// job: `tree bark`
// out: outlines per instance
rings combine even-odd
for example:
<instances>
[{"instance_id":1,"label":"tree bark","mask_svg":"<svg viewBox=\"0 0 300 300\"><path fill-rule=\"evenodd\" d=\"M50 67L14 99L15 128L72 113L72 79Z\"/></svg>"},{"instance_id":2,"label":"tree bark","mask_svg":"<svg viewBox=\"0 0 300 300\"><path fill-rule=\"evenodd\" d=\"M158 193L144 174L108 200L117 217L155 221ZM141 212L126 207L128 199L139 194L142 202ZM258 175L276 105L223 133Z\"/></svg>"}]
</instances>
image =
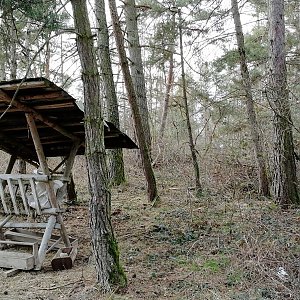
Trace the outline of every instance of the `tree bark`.
<instances>
[{"instance_id":1,"label":"tree bark","mask_svg":"<svg viewBox=\"0 0 300 300\"><path fill-rule=\"evenodd\" d=\"M166 85L166 90L164 100L164 104L163 111L160 128L159 133L159 138L160 142L161 142L164 136L166 124L167 122L167 118L169 107L170 100L171 96L171 91L173 83L174 77L174 66L175 38L176 34L175 33L175 14L173 11L172 20L172 30L174 38L171 42L172 43L170 47L169 67Z\"/></svg>"},{"instance_id":2,"label":"tree bark","mask_svg":"<svg viewBox=\"0 0 300 300\"><path fill-rule=\"evenodd\" d=\"M269 67L269 78L267 94L271 107L274 113L273 117L274 139L274 167L273 190L275 200L284 208L300 203L297 184L296 166L295 162L291 115L289 101L289 93L287 85L286 55L285 52L285 35L284 12L284 0L270 0L269 3Z\"/></svg>"},{"instance_id":3,"label":"tree bark","mask_svg":"<svg viewBox=\"0 0 300 300\"><path fill-rule=\"evenodd\" d=\"M270 196L269 185L266 167L263 148L261 140L260 132L255 110L253 97L251 89L251 81L248 68L246 61L246 56L245 49L244 38L240 16L237 0L231 0L233 18L234 20L236 35L237 42L240 59L240 64L241 74L243 81L243 87L245 92L246 98L246 104L248 119L250 127L251 136L254 148L254 149L258 171L259 187L259 193L262 195L267 197Z\"/></svg>"},{"instance_id":4,"label":"tree bark","mask_svg":"<svg viewBox=\"0 0 300 300\"><path fill-rule=\"evenodd\" d=\"M92 242L96 264L97 279L104 291L110 291L113 285L119 285L124 286L126 282L125 274L120 264L119 257L118 246L115 238L111 221L111 194L109 189L104 142L104 124L102 116L100 88L100 78L97 67L95 49L93 43L93 37L90 26L86 4L86 0L72 0L71 2L73 9L75 28L77 34L76 38L77 46L82 68L82 77L84 90L86 145L86 151L90 189L91 196L90 205L90 222L92 238Z\"/></svg>"},{"instance_id":5,"label":"tree bark","mask_svg":"<svg viewBox=\"0 0 300 300\"><path fill-rule=\"evenodd\" d=\"M12 79L16 79L17 77L17 37L16 30L14 22L14 18L13 11L11 11L10 15L9 13L10 21L10 38L11 36L10 45L10 78Z\"/></svg>"},{"instance_id":6,"label":"tree bark","mask_svg":"<svg viewBox=\"0 0 300 300\"><path fill-rule=\"evenodd\" d=\"M45 77L49 79L50 77L50 64L51 54L50 45L50 41L49 41L46 43L45 56L44 71Z\"/></svg>"},{"instance_id":7,"label":"tree bark","mask_svg":"<svg viewBox=\"0 0 300 300\"><path fill-rule=\"evenodd\" d=\"M135 91L129 68L124 45L124 39L118 16L117 11L115 0L109 0L109 6L111 14L112 19L115 38L122 70L126 88L128 98L131 108L134 120L137 137L138 141L146 179L147 183L147 188L149 201L155 201L158 196L157 192L156 181L152 167L148 148L145 137L142 119L139 110Z\"/></svg>"},{"instance_id":8,"label":"tree bark","mask_svg":"<svg viewBox=\"0 0 300 300\"><path fill-rule=\"evenodd\" d=\"M98 44L100 63L100 68L101 76L103 81L106 101L107 105L107 109L108 121L112 122L115 126L119 128L120 126L117 95L115 90L114 83L113 74L111 64L110 52L109 45L109 35L107 25L106 15L105 10L105 4L104 0L99 0L95 2L96 8L96 15L98 27ZM119 185L125 182L125 177L123 157L123 153L122 149L113 149L107 151L109 159L110 173L111 183L114 185Z\"/></svg>"},{"instance_id":9,"label":"tree bark","mask_svg":"<svg viewBox=\"0 0 300 300\"><path fill-rule=\"evenodd\" d=\"M136 99L140 113L146 142L150 156L151 154L151 136L149 122L149 115L147 103L145 80L142 60L137 21L138 16L137 15L135 0L126 0L125 3L125 19L127 30L127 36L129 56L131 75L136 95Z\"/></svg>"},{"instance_id":10,"label":"tree bark","mask_svg":"<svg viewBox=\"0 0 300 300\"><path fill-rule=\"evenodd\" d=\"M193 164L194 169L195 181L196 195L199 196L202 194L202 187L200 181L200 175L199 166L197 158L196 150L194 142L193 136L190 119L189 112L187 97L186 83L185 72L184 64L183 47L182 25L181 10L180 12L180 8L178 11L179 15L179 27L180 49L181 66L182 88L184 106L184 109L186 120L188 134L189 140L189 145L191 153Z\"/></svg>"},{"instance_id":11,"label":"tree bark","mask_svg":"<svg viewBox=\"0 0 300 300\"><path fill-rule=\"evenodd\" d=\"M164 136L165 130L165 129L167 121L167 117L168 113L170 100L171 96L171 91L173 83L174 75L174 62L173 53L170 54L169 63L169 67L167 80L166 85L166 89L163 106L163 110L160 128L159 131L159 139L161 142Z\"/></svg>"}]
</instances>

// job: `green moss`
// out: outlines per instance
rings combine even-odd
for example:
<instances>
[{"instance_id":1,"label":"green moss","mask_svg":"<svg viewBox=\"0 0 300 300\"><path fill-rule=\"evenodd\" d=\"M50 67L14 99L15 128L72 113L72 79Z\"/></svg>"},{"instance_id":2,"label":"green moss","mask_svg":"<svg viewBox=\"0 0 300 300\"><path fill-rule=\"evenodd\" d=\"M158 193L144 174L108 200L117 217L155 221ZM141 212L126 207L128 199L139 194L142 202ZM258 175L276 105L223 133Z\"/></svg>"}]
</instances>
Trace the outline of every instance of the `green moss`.
<instances>
[{"instance_id":1,"label":"green moss","mask_svg":"<svg viewBox=\"0 0 300 300\"><path fill-rule=\"evenodd\" d=\"M121 287L125 287L127 284L127 280L126 275L122 266L120 262L120 256L117 242L113 236L109 236L111 237L108 239L109 247L109 254L112 256L113 262L109 280L112 285L115 285Z\"/></svg>"},{"instance_id":2,"label":"green moss","mask_svg":"<svg viewBox=\"0 0 300 300\"><path fill-rule=\"evenodd\" d=\"M202 189L197 189L196 193L196 197L199 198L201 198L203 196L203 192Z\"/></svg>"}]
</instances>

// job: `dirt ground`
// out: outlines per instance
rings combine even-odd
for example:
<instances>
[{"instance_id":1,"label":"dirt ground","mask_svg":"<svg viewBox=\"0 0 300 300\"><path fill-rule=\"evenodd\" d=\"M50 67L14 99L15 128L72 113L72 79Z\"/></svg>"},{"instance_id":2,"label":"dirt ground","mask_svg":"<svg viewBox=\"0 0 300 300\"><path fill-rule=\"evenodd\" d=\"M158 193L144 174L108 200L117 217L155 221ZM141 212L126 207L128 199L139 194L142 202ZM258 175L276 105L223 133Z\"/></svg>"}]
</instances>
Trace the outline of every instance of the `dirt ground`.
<instances>
[{"instance_id":1,"label":"dirt ground","mask_svg":"<svg viewBox=\"0 0 300 300\"><path fill-rule=\"evenodd\" d=\"M79 252L73 268L69 270L54 272L47 261L42 271L21 272L10 278L4 277L4 270L0 270L0 299L18 300L37 299L41 300L60 299L204 299L262 300L267 299L300 299L300 209L282 211L268 199L259 198L253 189L254 176L251 169L215 160L207 163L208 168L203 177L204 194L200 199L193 197L193 176L190 160L175 160L163 165L157 165L155 171L159 188L160 200L155 207L147 202L144 180L142 172L138 165L132 163L133 159L126 157L127 181L123 186L112 189L112 218L120 249L122 263L128 277L128 286L124 291L103 295L97 286L89 235L87 199L87 181L83 171L85 164L83 160L77 160L74 174L80 203L76 206L69 206L65 215L67 229L71 236L79 239Z\"/></svg>"}]
</instances>

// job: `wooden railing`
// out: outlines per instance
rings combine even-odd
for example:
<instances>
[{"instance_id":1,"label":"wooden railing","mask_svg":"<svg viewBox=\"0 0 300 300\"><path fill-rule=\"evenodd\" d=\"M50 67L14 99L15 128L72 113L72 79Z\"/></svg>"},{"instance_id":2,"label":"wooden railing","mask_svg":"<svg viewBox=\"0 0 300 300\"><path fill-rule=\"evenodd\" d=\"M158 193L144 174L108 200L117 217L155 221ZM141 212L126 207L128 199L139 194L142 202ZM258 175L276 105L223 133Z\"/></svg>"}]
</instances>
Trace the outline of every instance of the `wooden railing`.
<instances>
[{"instance_id":1,"label":"wooden railing","mask_svg":"<svg viewBox=\"0 0 300 300\"><path fill-rule=\"evenodd\" d=\"M0 212L9 215L26 215L31 216L33 211L38 215L45 213L51 213L51 209L54 210L49 201L49 206L45 209L41 203L41 199L38 193L37 187L39 183L43 183L47 184L49 181L48 175L22 174L0 174L0 196L1 200L0 205ZM45 197L47 197L47 192L45 192Z\"/></svg>"}]
</instances>

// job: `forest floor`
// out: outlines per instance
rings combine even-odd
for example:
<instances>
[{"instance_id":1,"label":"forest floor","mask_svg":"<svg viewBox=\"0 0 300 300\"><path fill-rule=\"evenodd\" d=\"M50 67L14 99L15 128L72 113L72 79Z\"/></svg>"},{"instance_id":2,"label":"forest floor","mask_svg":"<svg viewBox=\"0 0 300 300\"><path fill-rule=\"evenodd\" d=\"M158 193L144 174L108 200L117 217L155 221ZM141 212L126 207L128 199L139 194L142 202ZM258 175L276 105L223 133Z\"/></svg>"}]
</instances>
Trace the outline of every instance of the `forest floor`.
<instances>
[{"instance_id":1,"label":"forest floor","mask_svg":"<svg viewBox=\"0 0 300 300\"><path fill-rule=\"evenodd\" d=\"M90 244L87 201L88 197L86 177L83 170L85 165L82 160L76 162L75 177L80 204L75 206L69 206L65 215L67 230L71 235L79 240L79 251L73 269L54 272L47 261L42 271L21 272L9 279L4 276L4 270L0 270L0 299L18 300L37 299L41 300L60 299L189 299L233 299L238 300L257 299L300 299L300 209L281 210L270 200L259 197L253 189L253 168L241 164L215 160L206 163L209 168L203 179L204 192L202 198L195 198L191 187L193 183L192 168L189 161L175 160L155 167L160 198L155 207L148 203L142 171L133 160L126 157L127 181L123 186L112 189L112 215L115 231L119 244L122 262L128 278L128 287L121 291L115 291L108 295L103 295L96 285L96 278Z\"/></svg>"}]
</instances>

